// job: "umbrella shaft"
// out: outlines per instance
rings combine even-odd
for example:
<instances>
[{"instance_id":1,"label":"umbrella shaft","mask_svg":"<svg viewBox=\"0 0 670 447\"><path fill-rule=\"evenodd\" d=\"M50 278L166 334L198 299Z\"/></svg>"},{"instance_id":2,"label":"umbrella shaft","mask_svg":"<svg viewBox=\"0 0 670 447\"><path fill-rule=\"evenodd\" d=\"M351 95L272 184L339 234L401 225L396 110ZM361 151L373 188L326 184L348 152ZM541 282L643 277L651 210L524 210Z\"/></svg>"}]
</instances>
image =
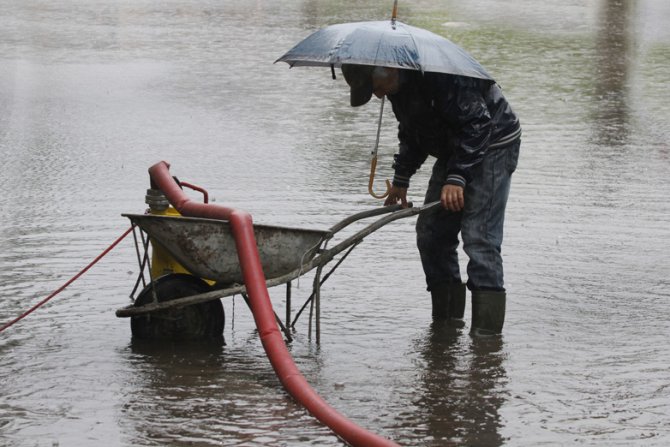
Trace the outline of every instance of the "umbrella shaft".
<instances>
[{"instance_id":1,"label":"umbrella shaft","mask_svg":"<svg viewBox=\"0 0 670 447\"><path fill-rule=\"evenodd\" d=\"M384 104L385 100L385 96L384 95L381 99L380 114L379 112L378 127L376 137L375 145L373 150L371 154L373 158L377 156L377 154L380 138L381 126L383 114Z\"/></svg>"},{"instance_id":2,"label":"umbrella shaft","mask_svg":"<svg viewBox=\"0 0 670 447\"><path fill-rule=\"evenodd\" d=\"M394 3L392 12L391 23L393 28L395 29L395 25L397 16L397 5L398 1L396 0L394 0Z\"/></svg>"}]
</instances>

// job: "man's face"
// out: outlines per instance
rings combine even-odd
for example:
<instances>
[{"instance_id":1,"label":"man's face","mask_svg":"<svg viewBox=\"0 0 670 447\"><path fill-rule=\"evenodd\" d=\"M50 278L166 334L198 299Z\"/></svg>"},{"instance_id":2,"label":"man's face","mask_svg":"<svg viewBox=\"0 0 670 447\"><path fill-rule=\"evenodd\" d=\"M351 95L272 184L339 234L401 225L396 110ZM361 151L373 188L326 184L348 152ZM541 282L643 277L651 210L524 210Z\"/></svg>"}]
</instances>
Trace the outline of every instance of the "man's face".
<instances>
[{"instance_id":1,"label":"man's face","mask_svg":"<svg viewBox=\"0 0 670 447\"><path fill-rule=\"evenodd\" d=\"M375 67L372 74L372 78L373 92L376 97L381 98L388 94L393 94L397 92L399 88L399 70L395 68L383 67Z\"/></svg>"}]
</instances>

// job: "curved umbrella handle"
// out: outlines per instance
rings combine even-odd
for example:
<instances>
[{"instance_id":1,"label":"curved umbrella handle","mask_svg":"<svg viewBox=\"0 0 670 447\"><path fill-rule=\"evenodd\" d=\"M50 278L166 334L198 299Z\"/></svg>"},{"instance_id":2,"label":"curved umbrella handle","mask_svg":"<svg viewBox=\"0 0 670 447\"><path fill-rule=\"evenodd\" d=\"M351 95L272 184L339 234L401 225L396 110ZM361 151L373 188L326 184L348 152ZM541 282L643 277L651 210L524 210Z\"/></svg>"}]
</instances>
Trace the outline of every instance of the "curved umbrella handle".
<instances>
[{"instance_id":1,"label":"curved umbrella handle","mask_svg":"<svg viewBox=\"0 0 670 447\"><path fill-rule=\"evenodd\" d=\"M375 145L371 153L371 165L368 188L368 191L371 196L377 199L384 199L389 195L391 187L391 183L386 179L386 185L387 189L385 193L381 195L375 194L372 188L374 180L374 178L377 162L377 154L380 138L381 126L383 115L384 104L385 100L385 95L381 100L377 131Z\"/></svg>"},{"instance_id":2,"label":"curved umbrella handle","mask_svg":"<svg viewBox=\"0 0 670 447\"><path fill-rule=\"evenodd\" d=\"M371 166L368 187L368 191L371 196L377 199L384 199L389 195L391 187L391 183L388 179L385 181L386 185L386 192L380 195L376 194L373 190L373 186L375 173L377 162L377 157L378 156L374 155L371 160Z\"/></svg>"}]
</instances>

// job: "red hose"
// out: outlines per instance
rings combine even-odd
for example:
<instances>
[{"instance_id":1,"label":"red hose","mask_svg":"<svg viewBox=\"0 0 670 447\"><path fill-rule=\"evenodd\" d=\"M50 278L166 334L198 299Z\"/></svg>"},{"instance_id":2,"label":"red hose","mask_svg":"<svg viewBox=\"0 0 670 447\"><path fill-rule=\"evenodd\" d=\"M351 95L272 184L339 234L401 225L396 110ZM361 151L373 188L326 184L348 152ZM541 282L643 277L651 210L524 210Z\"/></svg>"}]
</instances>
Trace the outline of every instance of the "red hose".
<instances>
[{"instance_id":1,"label":"red hose","mask_svg":"<svg viewBox=\"0 0 670 447\"><path fill-rule=\"evenodd\" d=\"M315 417L330 428L333 432L350 445L357 447L398 446L394 442L363 429L334 409L317 394L297 368L285 344L282 336L277 326L257 248L251 215L247 212L214 204L204 204L191 201L175 183L169 172L169 164L160 161L149 169L152 185L163 191L169 201L182 215L190 217L200 217L229 220L235 241L239 260L253 315L264 349L277 376L287 392Z\"/></svg>"}]
</instances>

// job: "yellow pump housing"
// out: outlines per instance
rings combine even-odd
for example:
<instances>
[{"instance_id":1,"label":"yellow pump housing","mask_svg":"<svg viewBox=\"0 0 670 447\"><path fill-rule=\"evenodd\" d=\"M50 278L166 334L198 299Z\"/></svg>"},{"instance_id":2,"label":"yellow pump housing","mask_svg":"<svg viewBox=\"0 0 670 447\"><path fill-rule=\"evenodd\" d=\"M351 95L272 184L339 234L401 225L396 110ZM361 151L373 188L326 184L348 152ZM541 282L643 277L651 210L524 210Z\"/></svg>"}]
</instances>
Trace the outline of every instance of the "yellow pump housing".
<instances>
[{"instance_id":1,"label":"yellow pump housing","mask_svg":"<svg viewBox=\"0 0 670 447\"><path fill-rule=\"evenodd\" d=\"M151 278L157 278L167 274L180 273L193 274L184 267L158 242L150 237L150 243L152 247L151 264ZM146 197L146 202L149 206L148 212L152 215L163 216L180 217L181 215L174 207L170 206L168 201L160 190L151 188L147 190ZM201 278L211 285L215 282Z\"/></svg>"},{"instance_id":2,"label":"yellow pump housing","mask_svg":"<svg viewBox=\"0 0 670 447\"><path fill-rule=\"evenodd\" d=\"M152 250L151 275L153 278L157 278L166 274L175 273L186 273L190 274L180 263L176 261L162 245L153 239L150 239ZM154 215L171 216L181 216L177 210L170 206L163 210L154 209L150 208L150 214Z\"/></svg>"}]
</instances>

